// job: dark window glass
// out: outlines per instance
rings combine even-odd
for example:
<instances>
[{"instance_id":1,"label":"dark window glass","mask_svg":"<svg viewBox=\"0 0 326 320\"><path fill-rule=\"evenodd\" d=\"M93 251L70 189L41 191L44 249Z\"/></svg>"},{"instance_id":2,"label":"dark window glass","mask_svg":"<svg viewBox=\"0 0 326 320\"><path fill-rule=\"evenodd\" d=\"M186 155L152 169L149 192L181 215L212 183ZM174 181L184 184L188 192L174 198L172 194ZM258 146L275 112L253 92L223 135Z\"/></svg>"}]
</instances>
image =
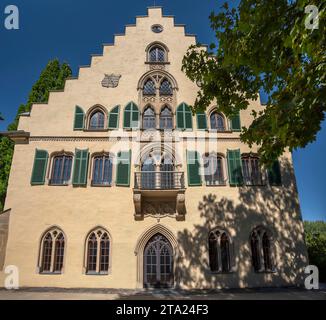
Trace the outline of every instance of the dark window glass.
<instances>
[{"instance_id":1,"label":"dark window glass","mask_svg":"<svg viewBox=\"0 0 326 320\"><path fill-rule=\"evenodd\" d=\"M144 111L143 118L143 129L154 129L156 128L156 124L155 113L153 109L152 108L148 108Z\"/></svg>"},{"instance_id":2,"label":"dark window glass","mask_svg":"<svg viewBox=\"0 0 326 320\"><path fill-rule=\"evenodd\" d=\"M257 157L248 156L246 157L242 157L242 167L244 183L247 185L261 185L262 183L262 179L260 167L259 162L259 158Z\"/></svg>"},{"instance_id":3,"label":"dark window glass","mask_svg":"<svg viewBox=\"0 0 326 320\"><path fill-rule=\"evenodd\" d=\"M72 160L72 156L60 155L62 156L55 156L53 159L53 163L52 174L51 178L50 183L54 185L61 185L66 184L69 182L71 173Z\"/></svg>"},{"instance_id":4,"label":"dark window glass","mask_svg":"<svg viewBox=\"0 0 326 320\"><path fill-rule=\"evenodd\" d=\"M252 258L252 262L255 272L260 271L261 267L260 255L259 244L259 239L256 232L253 232L251 238L251 242Z\"/></svg>"},{"instance_id":5,"label":"dark window glass","mask_svg":"<svg viewBox=\"0 0 326 320\"><path fill-rule=\"evenodd\" d=\"M213 112L210 117L211 129L213 129L219 131L224 131L226 130L225 126L224 117L220 114L216 112Z\"/></svg>"},{"instance_id":6,"label":"dark window glass","mask_svg":"<svg viewBox=\"0 0 326 320\"><path fill-rule=\"evenodd\" d=\"M229 272L230 270L230 254L229 241L228 237L224 232L221 237L221 244L220 242L221 249L221 253L222 271L225 272Z\"/></svg>"},{"instance_id":7,"label":"dark window glass","mask_svg":"<svg viewBox=\"0 0 326 320\"><path fill-rule=\"evenodd\" d=\"M160 129L172 129L173 127L173 118L171 110L167 107L165 106L162 110L160 114Z\"/></svg>"},{"instance_id":8,"label":"dark window glass","mask_svg":"<svg viewBox=\"0 0 326 320\"><path fill-rule=\"evenodd\" d=\"M216 272L219 270L218 265L219 265L218 256L218 240L216 235L214 234L216 233L211 232L209 238L209 260L210 268L212 272Z\"/></svg>"},{"instance_id":9,"label":"dark window glass","mask_svg":"<svg viewBox=\"0 0 326 320\"><path fill-rule=\"evenodd\" d=\"M102 236L100 244L100 272L108 272L109 266L109 256L110 244L108 235L105 232Z\"/></svg>"},{"instance_id":10,"label":"dark window glass","mask_svg":"<svg viewBox=\"0 0 326 320\"><path fill-rule=\"evenodd\" d=\"M154 82L151 80L147 80L144 85L143 92L144 95L156 95L156 90Z\"/></svg>"},{"instance_id":11,"label":"dark window glass","mask_svg":"<svg viewBox=\"0 0 326 320\"><path fill-rule=\"evenodd\" d=\"M93 130L104 129L104 122L105 116L104 118L104 113L100 111L95 111L91 116L90 120L89 129Z\"/></svg>"},{"instance_id":12,"label":"dark window glass","mask_svg":"<svg viewBox=\"0 0 326 320\"><path fill-rule=\"evenodd\" d=\"M95 185L111 185L112 181L112 168L113 170L112 159L107 155L102 155L104 156L100 156L94 157L93 166L93 177L92 184Z\"/></svg>"},{"instance_id":13,"label":"dark window glass","mask_svg":"<svg viewBox=\"0 0 326 320\"><path fill-rule=\"evenodd\" d=\"M266 232L265 232L262 239L262 243L264 260L264 266L266 271L271 271L272 269L271 251L270 239L269 238Z\"/></svg>"},{"instance_id":14,"label":"dark window glass","mask_svg":"<svg viewBox=\"0 0 326 320\"><path fill-rule=\"evenodd\" d=\"M44 272L49 272L51 271L51 267L52 249L52 236L49 232L45 237L43 241L43 250L41 267L41 271Z\"/></svg>"},{"instance_id":15,"label":"dark window glass","mask_svg":"<svg viewBox=\"0 0 326 320\"><path fill-rule=\"evenodd\" d=\"M60 233L57 237L55 241L55 247L54 266L54 272L61 272L63 267L64 251L64 237L62 233Z\"/></svg>"},{"instance_id":16,"label":"dark window glass","mask_svg":"<svg viewBox=\"0 0 326 320\"><path fill-rule=\"evenodd\" d=\"M165 60L165 51L160 47L154 47L150 49L149 56L149 61L152 62L164 62Z\"/></svg>"},{"instance_id":17,"label":"dark window glass","mask_svg":"<svg viewBox=\"0 0 326 320\"><path fill-rule=\"evenodd\" d=\"M164 79L161 83L159 90L160 95L169 96L173 95L172 85L171 84L168 80Z\"/></svg>"},{"instance_id":18,"label":"dark window glass","mask_svg":"<svg viewBox=\"0 0 326 320\"><path fill-rule=\"evenodd\" d=\"M88 242L87 261L87 272L95 272L98 270L96 269L97 263L97 238L94 232L89 237Z\"/></svg>"}]
</instances>

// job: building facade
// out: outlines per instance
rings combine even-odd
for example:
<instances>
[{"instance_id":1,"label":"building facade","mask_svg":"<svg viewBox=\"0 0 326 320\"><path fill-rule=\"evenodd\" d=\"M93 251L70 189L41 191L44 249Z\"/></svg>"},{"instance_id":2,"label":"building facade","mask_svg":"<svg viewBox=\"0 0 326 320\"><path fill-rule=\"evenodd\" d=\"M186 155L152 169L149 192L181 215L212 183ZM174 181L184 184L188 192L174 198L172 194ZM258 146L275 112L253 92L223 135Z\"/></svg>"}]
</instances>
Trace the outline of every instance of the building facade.
<instances>
[{"instance_id":1,"label":"building facade","mask_svg":"<svg viewBox=\"0 0 326 320\"><path fill-rule=\"evenodd\" d=\"M80 68L78 77L67 80L63 92L51 92L48 104L34 104L30 113L21 115L17 132L5 133L15 141L15 147L4 214L0 214L0 279L3 284L6 265L18 266L20 287L111 288L176 287L185 288L225 288L299 285L303 283L303 269L308 263L291 155L288 151L268 170L260 168L257 147L250 148L239 140L241 126L249 126L252 120L251 111L262 109L259 101L250 101L249 109L229 119L219 112L213 103L204 113L193 114L189 106L194 103L198 89L181 71L182 59L189 46L196 43L195 36L186 34L184 25L175 25L173 16L163 16L161 7L148 8L148 15L136 17L136 24L126 26L124 35L115 35L114 44L103 45L103 55L92 55L90 66Z\"/></svg>"}]
</instances>

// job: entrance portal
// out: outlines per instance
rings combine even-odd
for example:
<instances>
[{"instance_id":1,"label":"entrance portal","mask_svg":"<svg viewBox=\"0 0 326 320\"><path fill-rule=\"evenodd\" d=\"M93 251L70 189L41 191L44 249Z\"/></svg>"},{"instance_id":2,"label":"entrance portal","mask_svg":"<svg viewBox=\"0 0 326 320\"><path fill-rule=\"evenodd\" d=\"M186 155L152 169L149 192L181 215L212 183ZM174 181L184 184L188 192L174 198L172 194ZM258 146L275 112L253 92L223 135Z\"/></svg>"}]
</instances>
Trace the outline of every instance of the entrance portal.
<instances>
[{"instance_id":1,"label":"entrance portal","mask_svg":"<svg viewBox=\"0 0 326 320\"><path fill-rule=\"evenodd\" d=\"M158 233L154 236L148 241L144 250L144 288L168 288L173 286L173 252L172 247L170 243L163 235Z\"/></svg>"}]
</instances>

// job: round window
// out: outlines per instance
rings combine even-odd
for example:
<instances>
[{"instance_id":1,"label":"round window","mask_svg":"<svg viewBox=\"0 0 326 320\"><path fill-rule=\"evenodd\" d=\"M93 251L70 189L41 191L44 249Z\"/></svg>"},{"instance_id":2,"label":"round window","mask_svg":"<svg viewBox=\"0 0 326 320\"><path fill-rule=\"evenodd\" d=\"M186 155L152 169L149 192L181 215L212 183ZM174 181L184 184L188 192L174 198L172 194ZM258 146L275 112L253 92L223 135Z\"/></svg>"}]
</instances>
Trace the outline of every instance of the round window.
<instances>
[{"instance_id":1,"label":"round window","mask_svg":"<svg viewBox=\"0 0 326 320\"><path fill-rule=\"evenodd\" d=\"M163 27L161 25L155 24L157 25L152 25L151 30L155 33L159 33L163 31Z\"/></svg>"}]
</instances>

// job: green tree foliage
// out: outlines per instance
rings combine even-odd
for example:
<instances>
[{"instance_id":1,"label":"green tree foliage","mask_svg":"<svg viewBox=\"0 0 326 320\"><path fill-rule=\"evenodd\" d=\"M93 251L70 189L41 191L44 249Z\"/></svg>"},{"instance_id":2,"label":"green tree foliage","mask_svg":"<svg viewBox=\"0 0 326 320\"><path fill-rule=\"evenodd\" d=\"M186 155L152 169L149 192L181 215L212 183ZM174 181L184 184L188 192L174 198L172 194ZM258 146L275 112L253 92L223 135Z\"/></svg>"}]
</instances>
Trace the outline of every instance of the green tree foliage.
<instances>
[{"instance_id":1,"label":"green tree foliage","mask_svg":"<svg viewBox=\"0 0 326 320\"><path fill-rule=\"evenodd\" d=\"M64 63L61 64L57 59L50 61L42 72L36 83L34 84L30 93L26 104L21 104L18 109L15 119L8 127L8 131L14 131L18 129L19 114L30 111L33 103L47 103L50 90L62 90L64 87L66 78L71 76L72 72L68 64ZM5 137L1 137L0 140L0 211L3 209L6 193L14 147L13 141Z\"/></svg>"},{"instance_id":2,"label":"green tree foliage","mask_svg":"<svg viewBox=\"0 0 326 320\"><path fill-rule=\"evenodd\" d=\"M305 221L304 224L306 239L306 243L308 251L309 259L309 263L317 266L319 270L319 278L322 282L326 281L326 223L322 221L315 221L313 222L309 221Z\"/></svg>"},{"instance_id":3,"label":"green tree foliage","mask_svg":"<svg viewBox=\"0 0 326 320\"><path fill-rule=\"evenodd\" d=\"M193 108L195 112L205 110L211 102L217 103L218 108L229 116L249 107L249 99L258 99L260 90L265 91L269 97L266 107L258 112L252 112L254 120L249 128L242 128L241 139L250 146L256 144L260 146L259 152L263 163L270 164L287 149L292 150L299 147L304 147L310 142L314 141L319 130L326 110L326 52L325 1L317 0L312 3L319 8L319 29L307 29L305 23L308 15L305 11L305 7L312 4L310 0L240 0L238 8L231 8L225 3L218 14L212 13L210 17L211 26L216 36L216 43L212 43L209 50L201 50L198 45L190 47L183 60L182 68L190 79L198 84L200 88Z\"/></svg>"}]
</instances>

